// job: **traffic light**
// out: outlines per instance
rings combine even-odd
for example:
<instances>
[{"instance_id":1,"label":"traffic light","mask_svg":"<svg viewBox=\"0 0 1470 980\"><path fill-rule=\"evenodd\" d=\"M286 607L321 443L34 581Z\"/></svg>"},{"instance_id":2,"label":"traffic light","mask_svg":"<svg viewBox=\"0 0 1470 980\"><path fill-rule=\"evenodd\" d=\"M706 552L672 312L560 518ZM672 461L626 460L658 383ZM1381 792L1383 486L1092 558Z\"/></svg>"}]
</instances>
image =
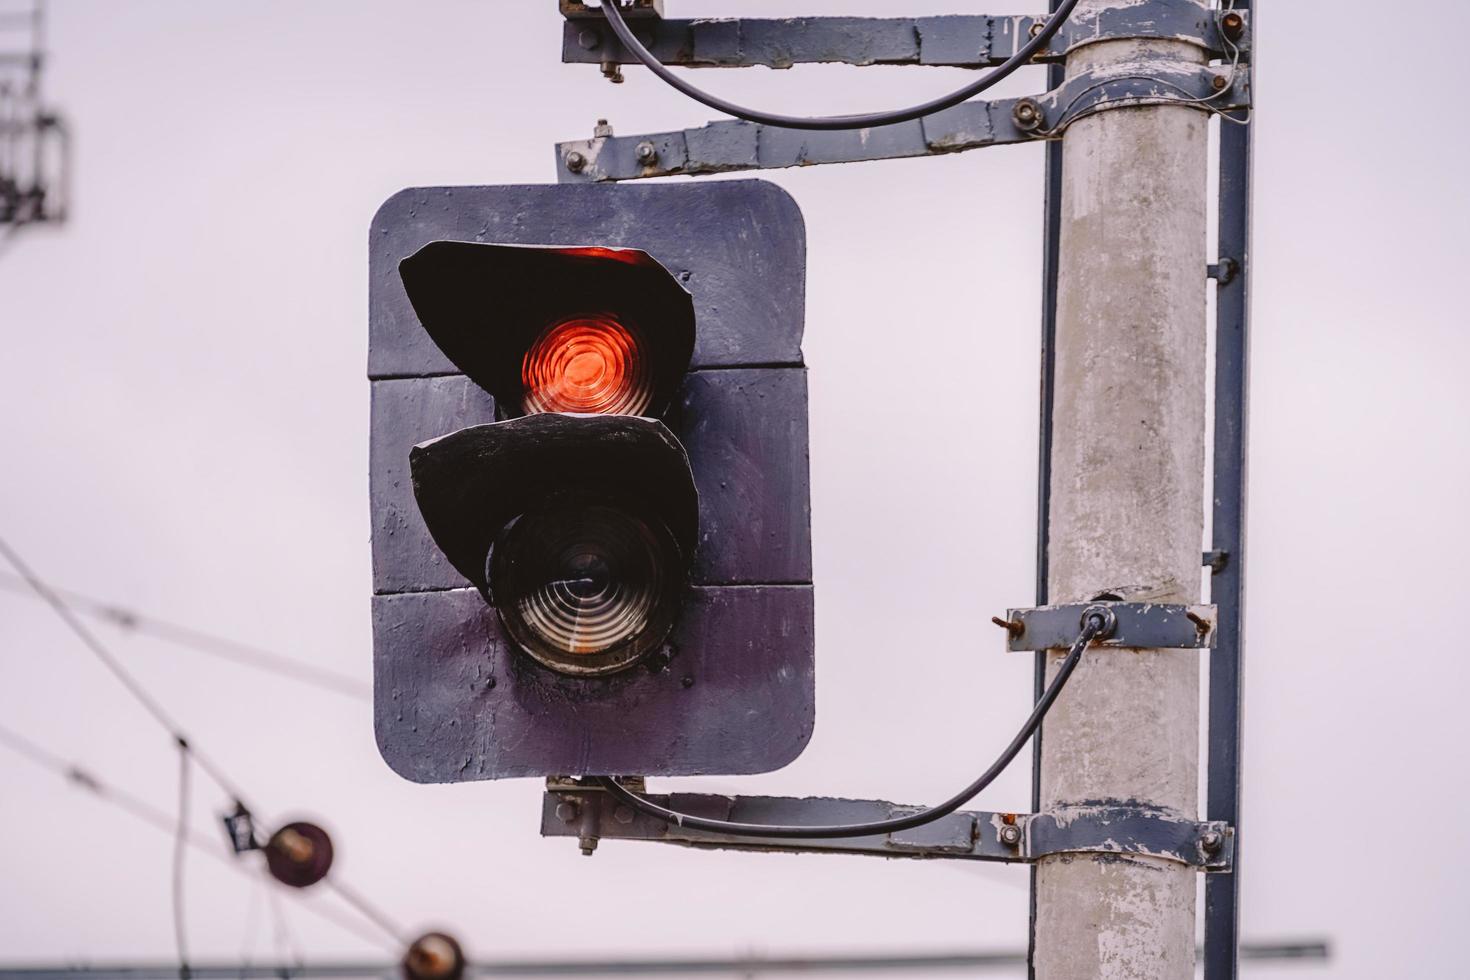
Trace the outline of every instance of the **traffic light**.
<instances>
[{"instance_id":1,"label":"traffic light","mask_svg":"<svg viewBox=\"0 0 1470 980\"><path fill-rule=\"evenodd\" d=\"M373 509L375 724L383 758L407 779L436 782L542 775L748 773L775 769L796 758L810 736L813 720L813 634L805 370L800 349L804 294L804 233L800 212L786 193L760 180L643 187L576 185L410 189L387 200L373 221L370 251L371 496Z\"/></svg>"}]
</instances>

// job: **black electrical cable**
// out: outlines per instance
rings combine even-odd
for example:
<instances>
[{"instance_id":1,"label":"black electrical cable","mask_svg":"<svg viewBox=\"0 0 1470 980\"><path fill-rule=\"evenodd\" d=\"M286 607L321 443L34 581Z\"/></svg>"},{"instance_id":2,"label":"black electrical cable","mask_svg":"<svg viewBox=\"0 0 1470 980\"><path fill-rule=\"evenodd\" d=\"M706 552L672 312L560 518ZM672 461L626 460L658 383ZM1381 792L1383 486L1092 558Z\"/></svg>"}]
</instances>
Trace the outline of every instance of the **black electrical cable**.
<instances>
[{"instance_id":1,"label":"black electrical cable","mask_svg":"<svg viewBox=\"0 0 1470 980\"><path fill-rule=\"evenodd\" d=\"M1052 681L1017 734L991 766L967 787L943 803L900 818L846 825L784 825L754 824L703 818L670 810L634 793L611 777L600 777L599 782L614 799L646 815L686 829L750 837L789 839L827 839L889 834L924 825L953 813L989 786L1011 762L1035 733L1077 666L1086 647L1096 638L1109 632L1112 628L1106 613L1089 610L1084 617L1082 629Z\"/></svg>"},{"instance_id":2,"label":"black electrical cable","mask_svg":"<svg viewBox=\"0 0 1470 980\"><path fill-rule=\"evenodd\" d=\"M660 62L636 37L625 22L616 0L602 0L602 9L609 24L623 46L642 64L662 80L685 95L715 110L752 122L775 127L805 130L846 130L870 128L914 120L957 105L985 91L1030 61L1037 52L1043 49L1069 17L1079 0L1064 0L1041 29L1004 62L982 77L947 95L904 109L862 114L819 117L790 116L764 112L735 104L701 90L681 78Z\"/></svg>"}]
</instances>

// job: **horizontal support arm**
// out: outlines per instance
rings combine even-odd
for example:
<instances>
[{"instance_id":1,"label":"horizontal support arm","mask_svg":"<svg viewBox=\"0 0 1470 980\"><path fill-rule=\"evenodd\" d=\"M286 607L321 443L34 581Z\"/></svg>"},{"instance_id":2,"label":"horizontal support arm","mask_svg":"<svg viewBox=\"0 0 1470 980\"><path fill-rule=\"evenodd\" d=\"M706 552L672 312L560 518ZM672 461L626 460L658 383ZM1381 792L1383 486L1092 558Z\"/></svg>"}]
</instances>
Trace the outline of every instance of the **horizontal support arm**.
<instances>
[{"instance_id":1,"label":"horizontal support arm","mask_svg":"<svg viewBox=\"0 0 1470 980\"><path fill-rule=\"evenodd\" d=\"M630 22L635 34L663 64L687 67L751 67L787 68L802 63L838 63L861 66L906 65L982 68L997 65L1013 55L1046 22L1043 16L945 15L901 18L822 17L767 19L642 19ZM1099 39L1162 38L1188 41L1223 57L1229 46L1212 13L1182 0L1153 0L1145 4L1101 10L1069 20L1036 58L1039 62L1060 60L1074 47ZM565 21L562 58L564 63L637 64L598 14ZM1237 37L1229 41L1244 49L1249 33L1243 20Z\"/></svg>"},{"instance_id":2,"label":"horizontal support arm","mask_svg":"<svg viewBox=\"0 0 1470 980\"><path fill-rule=\"evenodd\" d=\"M731 120L685 130L625 137L608 135L557 144L558 177L561 182L607 182L681 174L690 175L934 155L997 145L1058 138L1072 121L1091 112L1127 106L1178 102L1225 111L1249 106L1250 78L1247 68L1209 68L1190 62L1155 62L1117 65L1076 76L1048 94L1032 98L971 101L917 120L869 129L845 131L801 131Z\"/></svg>"},{"instance_id":3,"label":"horizontal support arm","mask_svg":"<svg viewBox=\"0 0 1470 980\"><path fill-rule=\"evenodd\" d=\"M1233 854L1233 831L1224 823L1188 821L1150 807L1116 805L1078 806L1041 814L1025 814L960 811L917 828L889 835L823 840L782 841L702 832L677 826L620 805L602 789L572 780L552 780L544 796L541 835L579 838L587 851L600 838L655 841L693 847L751 851L835 852L889 857L934 858L1029 863L1048 855L1064 853L1131 854L1171 860L1207 871L1229 870ZM762 824L849 824L902 817L919 809L881 801L816 798L736 797L702 794L647 795L657 804L682 813L713 819Z\"/></svg>"}]
</instances>

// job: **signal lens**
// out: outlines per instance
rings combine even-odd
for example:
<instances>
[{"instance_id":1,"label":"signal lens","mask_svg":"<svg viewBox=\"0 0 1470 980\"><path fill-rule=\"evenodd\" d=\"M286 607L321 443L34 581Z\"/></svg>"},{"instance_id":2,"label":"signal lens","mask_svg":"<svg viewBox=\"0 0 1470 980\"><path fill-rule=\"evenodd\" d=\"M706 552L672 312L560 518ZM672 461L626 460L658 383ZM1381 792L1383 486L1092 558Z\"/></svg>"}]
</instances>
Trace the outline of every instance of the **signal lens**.
<instances>
[{"instance_id":1,"label":"signal lens","mask_svg":"<svg viewBox=\"0 0 1470 980\"><path fill-rule=\"evenodd\" d=\"M526 415L547 412L640 415L647 411L653 399L651 361L640 331L634 325L607 313L564 319L546 328L527 351L522 364L522 410Z\"/></svg>"},{"instance_id":2,"label":"signal lens","mask_svg":"<svg viewBox=\"0 0 1470 980\"><path fill-rule=\"evenodd\" d=\"M667 530L614 507L595 505L558 505L524 515L510 527L491 553L491 577L496 606L510 633L528 654L551 669L570 674L604 674L630 666L659 644L670 629L678 584L669 569L678 568L678 553Z\"/></svg>"}]
</instances>

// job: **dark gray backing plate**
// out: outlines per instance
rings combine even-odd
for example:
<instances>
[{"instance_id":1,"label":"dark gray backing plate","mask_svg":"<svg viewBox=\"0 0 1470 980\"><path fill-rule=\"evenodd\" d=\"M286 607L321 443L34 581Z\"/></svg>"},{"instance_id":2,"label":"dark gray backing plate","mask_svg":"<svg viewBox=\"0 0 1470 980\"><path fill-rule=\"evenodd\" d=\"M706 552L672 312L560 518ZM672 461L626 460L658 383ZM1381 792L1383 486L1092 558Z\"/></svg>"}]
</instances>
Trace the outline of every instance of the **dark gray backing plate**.
<instances>
[{"instance_id":1,"label":"dark gray backing plate","mask_svg":"<svg viewBox=\"0 0 1470 980\"><path fill-rule=\"evenodd\" d=\"M373 221L370 248L371 483L374 571L375 722L380 749L393 769L415 781L436 782L559 774L735 774L771 771L796 758L810 737L814 712L812 604L806 377L800 347L803 325L805 245L801 211L783 190L758 180L630 187L549 185L409 189L386 201ZM666 421L688 451L700 501L700 538L691 567L691 597L668 642L669 663L601 678L567 678L544 670L508 642L495 613L444 558L423 525L408 476L409 448L464 426L495 421L492 397L461 376L427 336L408 303L397 269L398 261L434 239L537 245L604 245L643 248L690 289L697 317L694 365Z\"/></svg>"},{"instance_id":2,"label":"dark gray backing plate","mask_svg":"<svg viewBox=\"0 0 1470 980\"><path fill-rule=\"evenodd\" d=\"M618 774L649 771L672 775L756 773L781 767L796 757L811 737L814 707L812 588L803 586L693 588L682 619L669 639L669 662L657 671L640 666L606 678L572 678L544 669L519 652L503 634L498 617L476 591L469 589L372 597L375 646L375 725L380 751L396 773L416 782L446 782L557 774Z\"/></svg>"}]
</instances>

